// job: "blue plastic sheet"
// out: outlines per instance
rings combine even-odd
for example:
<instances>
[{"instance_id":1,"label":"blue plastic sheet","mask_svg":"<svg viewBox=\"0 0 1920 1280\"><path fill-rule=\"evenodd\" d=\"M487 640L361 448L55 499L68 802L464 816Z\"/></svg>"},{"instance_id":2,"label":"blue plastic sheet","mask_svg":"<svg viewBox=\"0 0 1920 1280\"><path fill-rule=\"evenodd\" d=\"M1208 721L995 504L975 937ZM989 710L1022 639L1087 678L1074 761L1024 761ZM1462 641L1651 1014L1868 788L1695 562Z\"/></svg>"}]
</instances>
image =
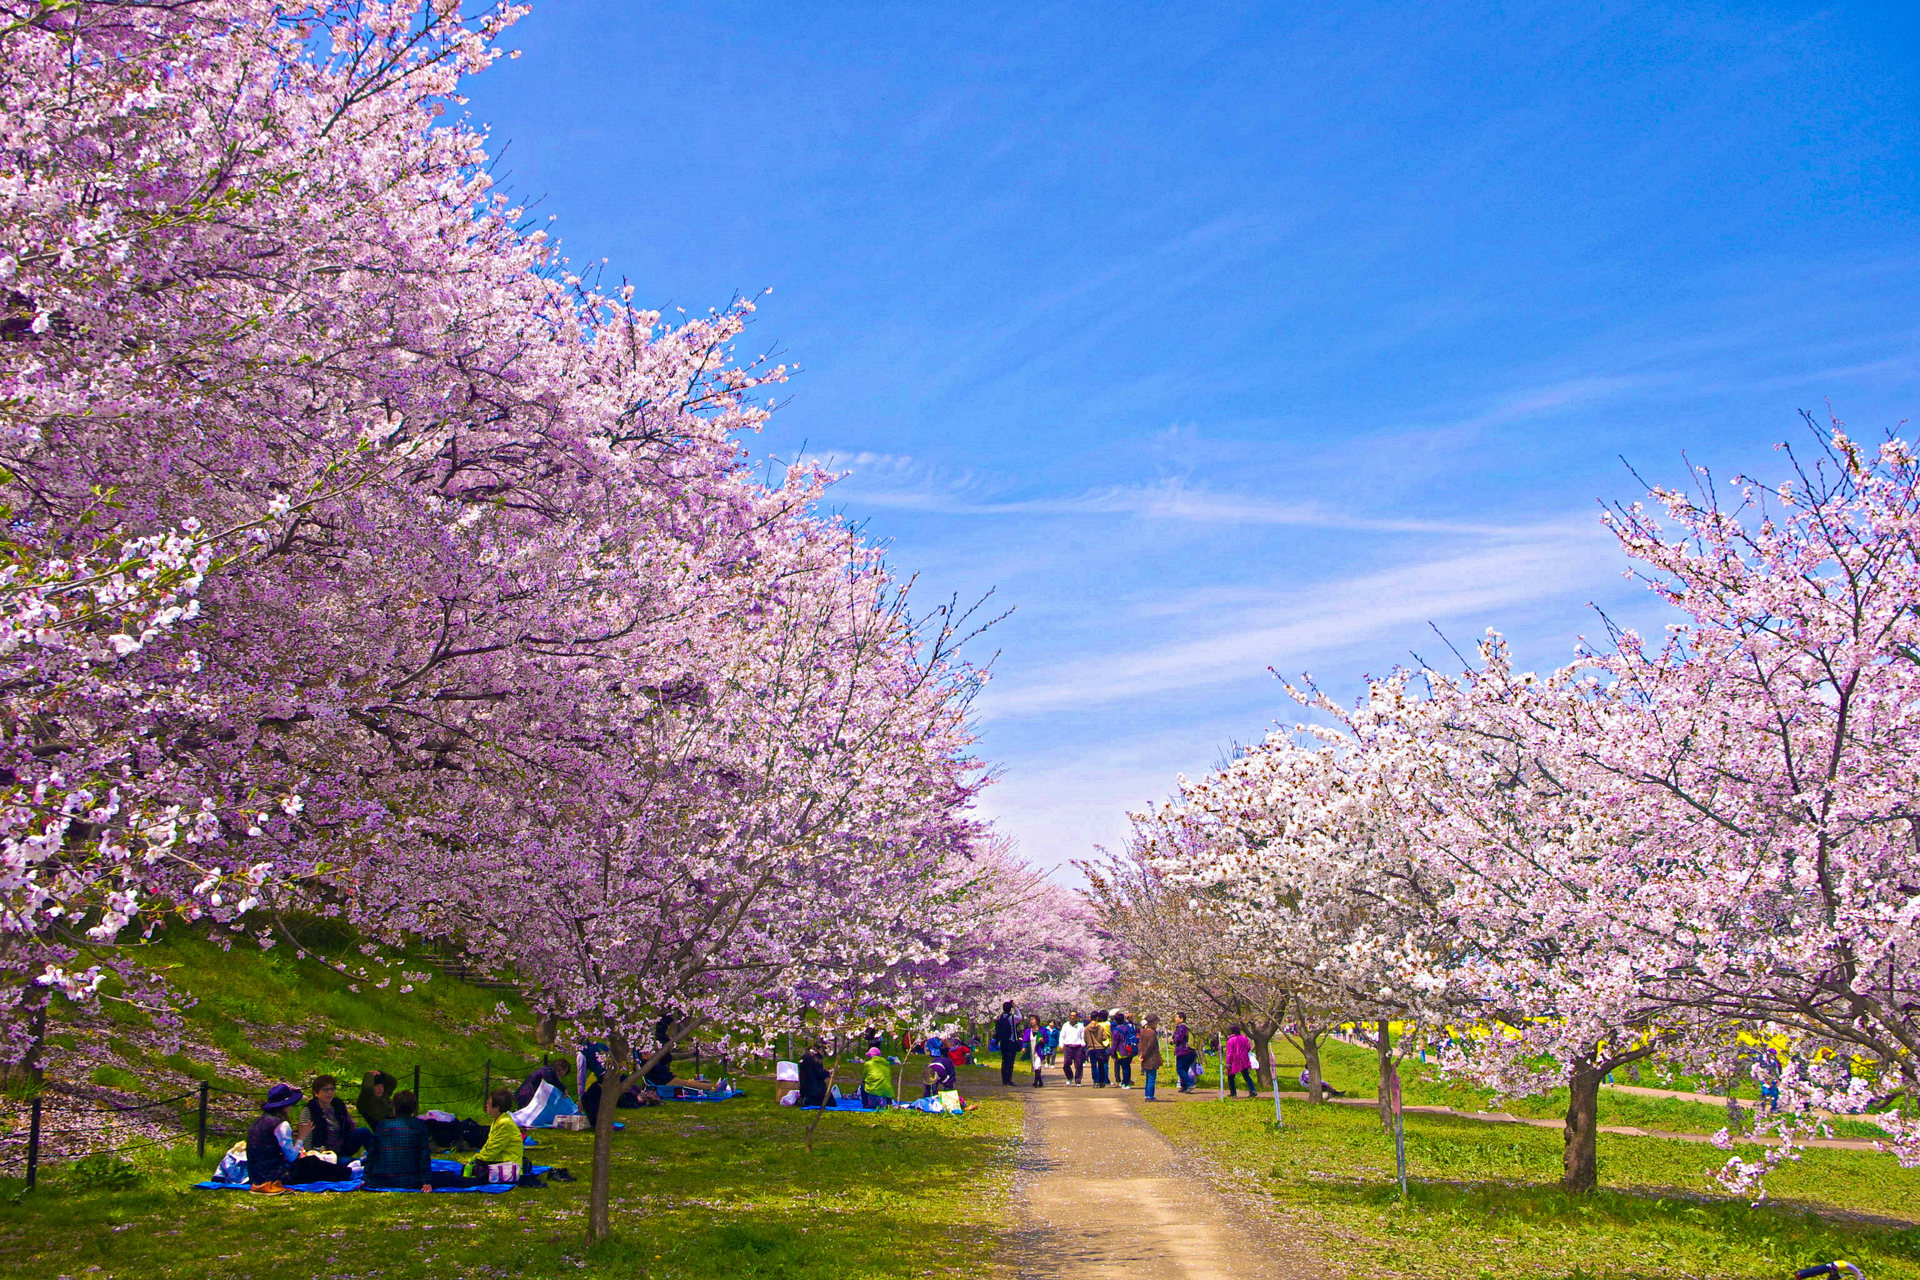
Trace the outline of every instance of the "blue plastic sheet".
<instances>
[{"instance_id":1,"label":"blue plastic sheet","mask_svg":"<svg viewBox=\"0 0 1920 1280\"><path fill-rule=\"evenodd\" d=\"M366 1190L384 1192L420 1194L419 1188L366 1188L361 1178L357 1177L349 1181L308 1183L288 1185L287 1192L307 1193L348 1192ZM496 1194L511 1190L518 1184L512 1183L491 1183L469 1187L436 1189L435 1194L470 1192ZM251 1191L249 1183L210 1180L196 1184L194 1189L209 1190ZM458 1161L434 1159L431 1167L442 1172L461 1173L465 1167ZM530 1171L535 1174L546 1174L552 1167L534 1165Z\"/></svg>"}]
</instances>

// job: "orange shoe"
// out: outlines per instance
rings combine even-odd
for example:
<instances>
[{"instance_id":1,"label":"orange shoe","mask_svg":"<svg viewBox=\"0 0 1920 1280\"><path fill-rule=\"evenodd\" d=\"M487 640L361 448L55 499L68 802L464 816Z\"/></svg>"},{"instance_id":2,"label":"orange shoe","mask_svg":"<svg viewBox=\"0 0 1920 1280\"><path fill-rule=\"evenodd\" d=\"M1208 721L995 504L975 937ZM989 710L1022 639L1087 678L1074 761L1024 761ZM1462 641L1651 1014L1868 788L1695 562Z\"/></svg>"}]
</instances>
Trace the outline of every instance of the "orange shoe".
<instances>
[{"instance_id":1,"label":"orange shoe","mask_svg":"<svg viewBox=\"0 0 1920 1280\"><path fill-rule=\"evenodd\" d=\"M250 1189L252 1193L266 1195L278 1195L288 1193L286 1187L278 1182L267 1182L253 1185Z\"/></svg>"}]
</instances>

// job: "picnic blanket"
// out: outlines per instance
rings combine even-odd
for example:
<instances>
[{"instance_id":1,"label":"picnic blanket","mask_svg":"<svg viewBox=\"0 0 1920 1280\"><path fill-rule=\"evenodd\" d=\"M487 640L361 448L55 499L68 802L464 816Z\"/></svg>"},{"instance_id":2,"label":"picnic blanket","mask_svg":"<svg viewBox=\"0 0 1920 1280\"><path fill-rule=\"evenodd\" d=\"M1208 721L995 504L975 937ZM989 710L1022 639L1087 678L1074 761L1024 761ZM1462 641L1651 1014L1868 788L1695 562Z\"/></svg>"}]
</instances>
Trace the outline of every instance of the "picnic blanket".
<instances>
[{"instance_id":1,"label":"picnic blanket","mask_svg":"<svg viewBox=\"0 0 1920 1280\"><path fill-rule=\"evenodd\" d=\"M313 1193L362 1191L363 1190L419 1194L419 1188L366 1188L362 1179L357 1173L351 1181L319 1182L288 1185L287 1191ZM470 1187L437 1189L435 1194L468 1192L499 1193L513 1189L516 1183L489 1183ZM194 1185L196 1190L250 1190L250 1183L242 1181L209 1180ZM443 1172L460 1173L465 1167L457 1161L437 1159L432 1160L432 1168ZM551 1167L534 1165L531 1172L535 1174L546 1174Z\"/></svg>"},{"instance_id":2,"label":"picnic blanket","mask_svg":"<svg viewBox=\"0 0 1920 1280\"><path fill-rule=\"evenodd\" d=\"M660 1100L664 1102L677 1101L686 1101L695 1102L728 1100L746 1095L744 1090L732 1089L725 1092L704 1092L676 1087L669 1087L659 1091Z\"/></svg>"}]
</instances>

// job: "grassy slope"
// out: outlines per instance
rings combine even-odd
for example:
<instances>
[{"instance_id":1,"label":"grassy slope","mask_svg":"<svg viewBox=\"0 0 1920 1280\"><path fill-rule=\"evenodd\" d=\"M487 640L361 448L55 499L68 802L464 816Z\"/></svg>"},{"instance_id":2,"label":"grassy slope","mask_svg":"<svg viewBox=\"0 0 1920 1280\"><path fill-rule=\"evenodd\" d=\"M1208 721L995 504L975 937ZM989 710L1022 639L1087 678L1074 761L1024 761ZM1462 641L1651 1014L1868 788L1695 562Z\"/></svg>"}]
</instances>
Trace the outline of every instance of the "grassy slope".
<instances>
[{"instance_id":1,"label":"grassy slope","mask_svg":"<svg viewBox=\"0 0 1920 1280\"><path fill-rule=\"evenodd\" d=\"M531 1019L519 998L434 975L404 994L410 975L432 971L415 957L373 968L366 981L340 974L317 960L299 958L283 945L268 952L241 942L225 952L204 940L177 937L157 945L143 958L198 1001L184 1012L181 1051L161 1056L142 1053L128 1037L116 1034L120 1020L109 1005L107 1018L63 1026L53 1035L55 1074L148 1097L174 1093L200 1079L251 1095L277 1079L305 1085L319 1071L355 1082L366 1069L383 1068L409 1086L414 1066L422 1068L424 1106L476 1103L487 1059L514 1083L540 1054L531 1036ZM472 1079L471 1088L433 1087L433 1077Z\"/></svg>"},{"instance_id":2,"label":"grassy slope","mask_svg":"<svg viewBox=\"0 0 1920 1280\"><path fill-rule=\"evenodd\" d=\"M1888 1156L1818 1149L1774 1176L1769 1192L1783 1203L1756 1208L1715 1193L1709 1177L1725 1156L1708 1144L1601 1135L1600 1158L1605 1192L1586 1200L1570 1200L1556 1189L1562 1142L1559 1131L1415 1114L1407 1116L1409 1172L1417 1182L1404 1205L1392 1186L1393 1150L1370 1109L1289 1105L1285 1132L1273 1133L1269 1104L1191 1102L1151 1109L1147 1117L1177 1143L1199 1149L1248 1185L1271 1195L1289 1216L1327 1234L1333 1247L1362 1260L1358 1270L1420 1277L1522 1275L1778 1277L1810 1262L1840 1256L1856 1261L1875 1279L1920 1276L1920 1171L1901 1170ZM1338 1083L1360 1083L1365 1054L1338 1045L1330 1073Z\"/></svg>"},{"instance_id":3,"label":"grassy slope","mask_svg":"<svg viewBox=\"0 0 1920 1280\"><path fill-rule=\"evenodd\" d=\"M1017 1103L990 1101L960 1120L909 1113L825 1116L812 1156L804 1147L800 1114L774 1105L768 1084L749 1084L749 1097L722 1104L679 1104L621 1114L629 1129L616 1140L614 1246L590 1253L583 1248L584 1183L489 1196L293 1195L272 1199L188 1190L214 1162L195 1160L192 1145L135 1157L144 1179L134 1188L87 1191L57 1164L32 1195L20 1195L20 1180L0 1181L0 1276L104 1275L227 1278L516 1276L827 1277L979 1275L998 1228L1005 1179L982 1176L1005 1163L1021 1127ZM473 1084L425 1088L425 1102L472 1115L484 1061L537 1057L518 1001L437 976L412 995L400 995L397 969L386 989L346 979L314 962L243 947L224 954L206 944L174 941L155 956L179 965L177 981L204 998L188 1015L189 1051L154 1061L112 1042L111 1027L69 1029L71 1058L84 1077L151 1096L189 1077L250 1089L265 1078L304 1081L317 1070L348 1077L376 1065L406 1080L417 1059L427 1074L470 1077ZM537 1159L586 1171L591 1136L543 1132ZM504 999L515 1017L494 1021L494 1005Z\"/></svg>"}]
</instances>

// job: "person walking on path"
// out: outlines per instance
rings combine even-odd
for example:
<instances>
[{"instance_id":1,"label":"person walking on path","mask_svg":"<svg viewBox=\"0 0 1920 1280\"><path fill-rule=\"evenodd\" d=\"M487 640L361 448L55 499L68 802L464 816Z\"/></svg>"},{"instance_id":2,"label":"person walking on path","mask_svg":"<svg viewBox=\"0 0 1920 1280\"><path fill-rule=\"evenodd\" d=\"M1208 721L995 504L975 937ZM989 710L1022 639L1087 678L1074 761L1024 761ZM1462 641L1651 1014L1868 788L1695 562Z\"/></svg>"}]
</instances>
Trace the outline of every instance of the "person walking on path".
<instances>
[{"instance_id":1,"label":"person walking on path","mask_svg":"<svg viewBox=\"0 0 1920 1280\"><path fill-rule=\"evenodd\" d=\"M1157 1077L1162 1062L1157 1015L1148 1014L1144 1020L1145 1024L1139 1031L1139 1064L1143 1074L1144 1101L1155 1102Z\"/></svg>"},{"instance_id":2,"label":"person walking on path","mask_svg":"<svg viewBox=\"0 0 1920 1280\"><path fill-rule=\"evenodd\" d=\"M1252 1042L1244 1033L1241 1025L1235 1024L1228 1028L1229 1035L1222 1048L1223 1070L1230 1097L1238 1097L1235 1085L1236 1074L1245 1080L1249 1099L1257 1099L1258 1095L1251 1073L1252 1065Z\"/></svg>"},{"instance_id":3,"label":"person walking on path","mask_svg":"<svg viewBox=\"0 0 1920 1280\"><path fill-rule=\"evenodd\" d=\"M1086 1053L1086 1027L1076 1010L1069 1013L1059 1032L1059 1045L1064 1058L1063 1072L1069 1083L1076 1086L1082 1083Z\"/></svg>"},{"instance_id":4,"label":"person walking on path","mask_svg":"<svg viewBox=\"0 0 1920 1280\"><path fill-rule=\"evenodd\" d=\"M1108 1082L1107 1065L1111 1036L1105 1012L1096 1010L1090 1017L1085 1030L1086 1042L1086 1054L1095 1086L1101 1088L1106 1087Z\"/></svg>"},{"instance_id":5,"label":"person walking on path","mask_svg":"<svg viewBox=\"0 0 1920 1280\"><path fill-rule=\"evenodd\" d=\"M1171 1035L1174 1051L1178 1092L1190 1093L1197 1083L1198 1073L1196 1067L1198 1056L1192 1045L1191 1035L1183 1012L1177 1012L1175 1025Z\"/></svg>"},{"instance_id":6,"label":"person walking on path","mask_svg":"<svg viewBox=\"0 0 1920 1280\"><path fill-rule=\"evenodd\" d=\"M1001 1013L994 1025L994 1035L1001 1058L1001 1083L1008 1088L1012 1086L1015 1060L1019 1050L1018 1029L1013 1013L1013 1000L1003 1002Z\"/></svg>"},{"instance_id":7,"label":"person walking on path","mask_svg":"<svg viewBox=\"0 0 1920 1280\"><path fill-rule=\"evenodd\" d=\"M1037 1014L1029 1014L1027 1020L1028 1025L1024 1033L1026 1039L1032 1072L1032 1087L1038 1088L1043 1086L1042 1072L1048 1039L1047 1031Z\"/></svg>"},{"instance_id":8,"label":"person walking on path","mask_svg":"<svg viewBox=\"0 0 1920 1280\"><path fill-rule=\"evenodd\" d=\"M1137 1051L1138 1029L1123 1013L1115 1010L1111 1017L1109 1026L1113 1067L1121 1088L1130 1090L1133 1084L1132 1065Z\"/></svg>"}]
</instances>

